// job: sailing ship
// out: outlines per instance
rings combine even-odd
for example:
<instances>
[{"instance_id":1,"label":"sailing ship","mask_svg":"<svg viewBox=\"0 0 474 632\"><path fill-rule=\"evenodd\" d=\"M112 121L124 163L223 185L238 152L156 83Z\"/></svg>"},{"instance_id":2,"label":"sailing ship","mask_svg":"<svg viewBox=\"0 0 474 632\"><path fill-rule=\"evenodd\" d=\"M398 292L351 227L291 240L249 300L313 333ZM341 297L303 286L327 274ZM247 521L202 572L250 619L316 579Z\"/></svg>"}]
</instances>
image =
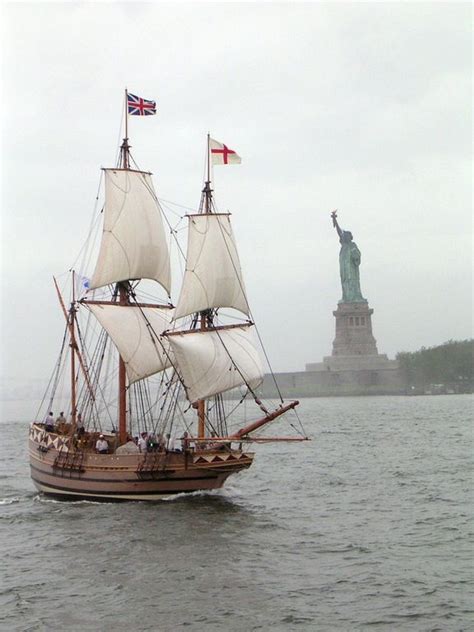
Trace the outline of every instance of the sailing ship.
<instances>
[{"instance_id":1,"label":"sailing ship","mask_svg":"<svg viewBox=\"0 0 474 632\"><path fill-rule=\"evenodd\" d=\"M255 457L250 444L269 441L301 441L306 439L302 426L294 436L268 437L261 431L277 418L296 408L298 401L280 402L271 406L257 395L264 373L256 331L251 315L229 213L218 212L211 184L212 153L228 156L228 148L207 137L207 172L198 210L187 215L188 238L182 287L175 307L171 300L171 245L177 231L168 222L154 188L151 173L139 169L131 155L128 134L128 114L151 112L134 110L138 98L125 92L125 132L116 167L102 169L106 199L98 215L103 217L103 227L95 268L90 280L73 270L68 308L58 281L53 279L66 325L59 357L40 411L42 420L31 423L29 434L29 452L32 482L40 492L61 498L103 500L155 500L175 494L219 489L230 475L249 468ZM67 400L66 414L54 421L53 412ZM249 420L247 401L253 401L258 416Z\"/></svg>"}]
</instances>

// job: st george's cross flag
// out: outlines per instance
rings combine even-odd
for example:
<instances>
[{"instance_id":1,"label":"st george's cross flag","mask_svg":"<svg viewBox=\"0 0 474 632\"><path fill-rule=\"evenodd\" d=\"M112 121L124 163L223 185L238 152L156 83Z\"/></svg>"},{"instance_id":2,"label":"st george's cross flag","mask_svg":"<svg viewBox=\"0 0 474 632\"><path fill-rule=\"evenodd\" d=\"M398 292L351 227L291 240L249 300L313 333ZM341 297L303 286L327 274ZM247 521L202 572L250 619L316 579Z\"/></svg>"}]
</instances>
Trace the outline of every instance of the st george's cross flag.
<instances>
[{"instance_id":1,"label":"st george's cross flag","mask_svg":"<svg viewBox=\"0 0 474 632\"><path fill-rule=\"evenodd\" d=\"M151 100L147 100L132 94L127 93L127 107L129 115L143 116L154 115L156 114L156 102Z\"/></svg>"},{"instance_id":2,"label":"st george's cross flag","mask_svg":"<svg viewBox=\"0 0 474 632\"><path fill-rule=\"evenodd\" d=\"M241 164L241 157L234 151L230 149L225 145L215 140L210 138L209 140L211 155L212 163L213 165L220 164Z\"/></svg>"}]
</instances>

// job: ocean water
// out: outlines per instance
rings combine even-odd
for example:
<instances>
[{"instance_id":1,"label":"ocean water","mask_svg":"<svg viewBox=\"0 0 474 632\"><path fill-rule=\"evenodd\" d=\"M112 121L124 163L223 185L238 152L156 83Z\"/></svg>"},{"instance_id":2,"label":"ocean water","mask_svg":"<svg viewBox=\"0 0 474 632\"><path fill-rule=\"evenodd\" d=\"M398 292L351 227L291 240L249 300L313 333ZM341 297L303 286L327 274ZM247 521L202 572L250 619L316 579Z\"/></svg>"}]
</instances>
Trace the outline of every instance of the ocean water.
<instances>
[{"instance_id":1,"label":"ocean water","mask_svg":"<svg viewBox=\"0 0 474 632\"><path fill-rule=\"evenodd\" d=\"M459 396L304 399L299 414L313 440L309 443L260 445L253 468L230 479L222 491L174 498L156 503L103 504L87 502L60 502L41 498L30 483L26 449L28 418L26 402L3 408L0 471L0 545L3 553L0 577L0 630L5 631L132 631L310 631L343 630L398 631L473 630L472 458L473 454L472 397Z\"/></svg>"}]
</instances>

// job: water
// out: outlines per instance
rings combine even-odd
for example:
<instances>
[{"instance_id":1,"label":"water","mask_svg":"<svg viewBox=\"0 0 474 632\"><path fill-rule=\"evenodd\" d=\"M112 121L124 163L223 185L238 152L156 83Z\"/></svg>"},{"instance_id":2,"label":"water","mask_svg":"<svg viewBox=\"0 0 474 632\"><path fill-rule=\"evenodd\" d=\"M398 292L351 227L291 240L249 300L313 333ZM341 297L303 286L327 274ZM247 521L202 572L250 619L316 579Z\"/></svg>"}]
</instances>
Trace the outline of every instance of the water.
<instances>
[{"instance_id":1,"label":"water","mask_svg":"<svg viewBox=\"0 0 474 632\"><path fill-rule=\"evenodd\" d=\"M472 613L473 550L470 538L472 511L472 397L464 396L318 399L302 401L300 415L314 441L307 444L274 444L257 447L258 458L250 470L230 479L224 491L180 497L156 503L101 504L86 502L57 502L39 497L30 483L26 459L27 422L17 421L19 408L3 412L0 509L3 570L0 580L0 629L7 631L112 631L117 632L234 631L417 630L474 630Z\"/></svg>"}]
</instances>

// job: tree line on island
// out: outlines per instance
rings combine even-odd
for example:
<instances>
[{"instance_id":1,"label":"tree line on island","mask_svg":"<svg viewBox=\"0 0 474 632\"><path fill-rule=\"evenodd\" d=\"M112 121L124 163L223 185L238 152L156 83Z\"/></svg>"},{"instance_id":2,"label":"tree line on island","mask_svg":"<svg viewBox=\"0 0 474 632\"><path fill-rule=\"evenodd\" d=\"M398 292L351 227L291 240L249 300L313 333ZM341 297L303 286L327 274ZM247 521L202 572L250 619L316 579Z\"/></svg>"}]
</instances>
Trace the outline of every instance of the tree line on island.
<instances>
[{"instance_id":1,"label":"tree line on island","mask_svg":"<svg viewBox=\"0 0 474 632\"><path fill-rule=\"evenodd\" d=\"M473 368L474 364L474 339L459 341L449 341L437 346L427 348L423 347L415 352L399 352L396 357L399 363L400 371L406 389L425 389L430 387L447 389L453 392L472 392L474 384Z\"/></svg>"}]
</instances>

